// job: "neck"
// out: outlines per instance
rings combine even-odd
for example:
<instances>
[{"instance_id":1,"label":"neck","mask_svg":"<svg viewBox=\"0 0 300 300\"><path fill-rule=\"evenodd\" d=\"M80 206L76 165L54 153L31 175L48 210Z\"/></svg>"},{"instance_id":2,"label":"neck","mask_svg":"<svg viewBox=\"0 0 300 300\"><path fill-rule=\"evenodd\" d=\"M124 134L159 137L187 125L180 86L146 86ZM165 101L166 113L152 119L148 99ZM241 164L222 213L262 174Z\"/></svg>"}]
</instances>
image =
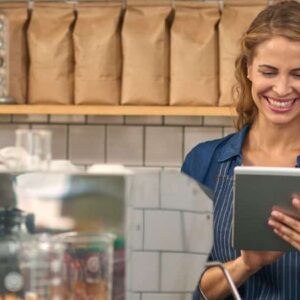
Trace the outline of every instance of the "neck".
<instances>
[{"instance_id":1,"label":"neck","mask_svg":"<svg viewBox=\"0 0 300 300\"><path fill-rule=\"evenodd\" d=\"M249 134L248 142L248 146L252 149L266 152L271 153L280 153L288 151L295 151L300 150L300 141L299 137L300 133L300 121L296 123L283 125L279 124L272 124L268 123L263 120L258 118L254 123L251 128Z\"/></svg>"}]
</instances>

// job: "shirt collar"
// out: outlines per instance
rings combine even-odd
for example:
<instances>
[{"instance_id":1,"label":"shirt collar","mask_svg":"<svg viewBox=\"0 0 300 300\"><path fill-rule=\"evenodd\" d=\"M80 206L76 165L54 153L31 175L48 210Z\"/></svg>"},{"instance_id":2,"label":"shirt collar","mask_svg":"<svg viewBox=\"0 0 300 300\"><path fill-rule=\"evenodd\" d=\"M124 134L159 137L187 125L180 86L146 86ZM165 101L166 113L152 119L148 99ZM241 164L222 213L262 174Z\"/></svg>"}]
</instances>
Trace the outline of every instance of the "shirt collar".
<instances>
[{"instance_id":1,"label":"shirt collar","mask_svg":"<svg viewBox=\"0 0 300 300\"><path fill-rule=\"evenodd\" d=\"M242 149L243 143L248 132L250 128L250 125L246 125L238 132L232 135L230 139L228 140L227 141L222 150L220 156L218 160L218 162L223 162L236 156L240 157L241 160L242 156ZM300 155L298 155L296 161L296 166L294 167L300 168Z\"/></svg>"},{"instance_id":2,"label":"shirt collar","mask_svg":"<svg viewBox=\"0 0 300 300\"><path fill-rule=\"evenodd\" d=\"M237 156L242 157L242 149L243 143L248 132L250 128L250 125L246 125L238 132L234 134L228 139L223 148L220 154L218 161L221 162L225 161L232 158L232 157ZM299 165L300 163L300 156L299 158Z\"/></svg>"}]
</instances>

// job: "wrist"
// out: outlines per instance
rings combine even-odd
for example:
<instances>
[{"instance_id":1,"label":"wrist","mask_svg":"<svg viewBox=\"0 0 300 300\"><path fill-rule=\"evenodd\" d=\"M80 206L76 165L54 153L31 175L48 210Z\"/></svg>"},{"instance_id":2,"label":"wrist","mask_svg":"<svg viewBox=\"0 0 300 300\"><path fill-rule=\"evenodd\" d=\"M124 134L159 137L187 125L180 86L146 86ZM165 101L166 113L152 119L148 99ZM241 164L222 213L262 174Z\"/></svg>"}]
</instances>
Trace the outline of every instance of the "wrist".
<instances>
[{"instance_id":1,"label":"wrist","mask_svg":"<svg viewBox=\"0 0 300 300\"><path fill-rule=\"evenodd\" d=\"M236 261L239 269L243 271L246 275L250 276L255 273L261 268L259 267L254 267L248 264L247 263L242 256L241 256L237 258Z\"/></svg>"}]
</instances>

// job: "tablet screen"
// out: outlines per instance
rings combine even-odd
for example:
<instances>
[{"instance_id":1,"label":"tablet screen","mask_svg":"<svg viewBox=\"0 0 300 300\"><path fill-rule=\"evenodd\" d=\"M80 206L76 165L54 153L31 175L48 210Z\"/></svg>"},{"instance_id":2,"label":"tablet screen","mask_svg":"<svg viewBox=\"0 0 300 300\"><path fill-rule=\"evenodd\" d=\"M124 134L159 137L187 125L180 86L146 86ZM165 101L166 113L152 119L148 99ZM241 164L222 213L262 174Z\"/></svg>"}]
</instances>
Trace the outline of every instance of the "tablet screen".
<instances>
[{"instance_id":1,"label":"tablet screen","mask_svg":"<svg viewBox=\"0 0 300 300\"><path fill-rule=\"evenodd\" d=\"M278 250L283 251L293 249L291 245L284 241L274 233L272 228L267 223L273 208L277 208L278 210L298 219L300 219L300 214L292 205L292 197L296 194L300 195L300 169L294 168L252 167L236 167L234 171L234 196L233 205L232 240L234 248L246 250Z\"/></svg>"}]
</instances>

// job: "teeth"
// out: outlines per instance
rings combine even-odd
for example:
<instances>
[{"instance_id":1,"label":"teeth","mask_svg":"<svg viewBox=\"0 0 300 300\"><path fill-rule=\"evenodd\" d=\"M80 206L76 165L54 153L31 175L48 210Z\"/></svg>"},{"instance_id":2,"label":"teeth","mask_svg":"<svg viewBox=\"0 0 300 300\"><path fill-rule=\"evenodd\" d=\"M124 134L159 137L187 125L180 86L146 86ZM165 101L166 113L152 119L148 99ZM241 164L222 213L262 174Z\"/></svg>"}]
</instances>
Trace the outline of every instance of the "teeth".
<instances>
[{"instance_id":1,"label":"teeth","mask_svg":"<svg viewBox=\"0 0 300 300\"><path fill-rule=\"evenodd\" d=\"M268 98L268 102L273 106L279 108L286 108L292 105L294 101L295 100L283 101L277 101L270 98Z\"/></svg>"}]
</instances>

